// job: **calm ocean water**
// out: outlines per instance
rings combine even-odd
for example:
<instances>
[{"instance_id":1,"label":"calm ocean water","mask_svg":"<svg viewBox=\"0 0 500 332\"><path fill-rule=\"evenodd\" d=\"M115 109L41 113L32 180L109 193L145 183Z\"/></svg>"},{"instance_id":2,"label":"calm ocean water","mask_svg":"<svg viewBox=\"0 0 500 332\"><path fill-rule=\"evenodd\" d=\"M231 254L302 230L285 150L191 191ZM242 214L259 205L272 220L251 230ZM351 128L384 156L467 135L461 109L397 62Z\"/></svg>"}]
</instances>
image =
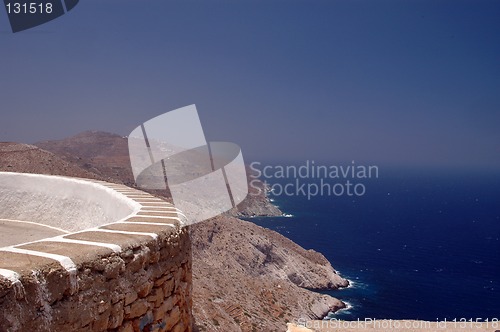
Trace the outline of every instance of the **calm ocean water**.
<instances>
[{"instance_id":1,"label":"calm ocean water","mask_svg":"<svg viewBox=\"0 0 500 332\"><path fill-rule=\"evenodd\" d=\"M500 175L468 172L385 172L381 170L380 178L362 182L366 185L366 195L359 197L315 197L310 200L302 196L271 196L282 211L294 217L251 218L254 223L281 233L306 248L316 250L324 254L341 275L352 281L352 287L327 293L349 303L352 307L337 313L334 317L344 319L382 318L435 320L440 319L500 318ZM288 180L273 181L282 184Z\"/></svg>"}]
</instances>

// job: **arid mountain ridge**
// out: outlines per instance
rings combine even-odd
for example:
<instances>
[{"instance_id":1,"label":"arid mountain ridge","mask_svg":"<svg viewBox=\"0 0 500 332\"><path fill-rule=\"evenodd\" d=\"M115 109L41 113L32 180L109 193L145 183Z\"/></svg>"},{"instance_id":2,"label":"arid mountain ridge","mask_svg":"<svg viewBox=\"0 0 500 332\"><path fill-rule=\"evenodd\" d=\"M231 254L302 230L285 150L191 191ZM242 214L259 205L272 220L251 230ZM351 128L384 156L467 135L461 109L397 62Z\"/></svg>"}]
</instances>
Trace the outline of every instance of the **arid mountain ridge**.
<instances>
[{"instance_id":1,"label":"arid mountain ridge","mask_svg":"<svg viewBox=\"0 0 500 332\"><path fill-rule=\"evenodd\" d=\"M130 164L129 154L127 142L127 138L116 134L96 131L87 131L62 140L42 141L34 144L39 148L53 153L67 162L71 164L77 165L84 170L95 174L108 181L122 183L126 185L134 187L135 182ZM247 217L256 215L263 216L269 215L274 216L283 214L277 207L270 203L264 193L264 190L259 191L252 186L248 186L251 193L248 199L241 203L237 210L233 210L229 211L228 215L235 216L243 216ZM168 193L160 191L152 191L152 192L166 198Z\"/></svg>"},{"instance_id":2,"label":"arid mountain ridge","mask_svg":"<svg viewBox=\"0 0 500 332\"><path fill-rule=\"evenodd\" d=\"M250 195L240 206L239 210L190 226L193 244L193 284L195 331L284 331L287 322L296 321L300 318L315 319L322 318L329 310L336 310L345 306L342 302L332 297L314 292L309 289L334 289L347 286L348 281L339 276L323 255L312 250L306 250L278 233L239 219L233 216L280 215L281 211L269 202L265 195ZM23 172L60 175L99 179L134 186L134 181L128 156L127 138L114 134L88 131L63 140L38 142L36 146L16 143L0 143L0 171ZM155 191L156 195L167 198L165 192Z\"/></svg>"}]
</instances>

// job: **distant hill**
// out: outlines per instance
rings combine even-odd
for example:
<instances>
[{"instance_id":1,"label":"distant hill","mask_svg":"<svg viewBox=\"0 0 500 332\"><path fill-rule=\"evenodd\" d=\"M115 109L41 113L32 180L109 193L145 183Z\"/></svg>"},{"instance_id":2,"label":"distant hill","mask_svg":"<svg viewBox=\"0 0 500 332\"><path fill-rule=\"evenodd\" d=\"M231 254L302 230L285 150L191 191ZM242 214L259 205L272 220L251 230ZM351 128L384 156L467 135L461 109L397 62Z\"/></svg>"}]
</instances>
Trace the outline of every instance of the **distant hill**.
<instances>
[{"instance_id":1,"label":"distant hill","mask_svg":"<svg viewBox=\"0 0 500 332\"><path fill-rule=\"evenodd\" d=\"M82 168L78 165L62 158L48 151L46 151L35 146L21 143L0 142L0 171L13 172L47 174L59 175L104 180L103 177Z\"/></svg>"},{"instance_id":2,"label":"distant hill","mask_svg":"<svg viewBox=\"0 0 500 332\"><path fill-rule=\"evenodd\" d=\"M97 174L114 182L123 183L129 186L133 186L135 182L132 173L128 151L127 139L119 135L105 132L95 131L86 131L74 136L60 140L41 141L34 144L40 148L52 152L67 161L73 163L90 172Z\"/></svg>"}]
</instances>

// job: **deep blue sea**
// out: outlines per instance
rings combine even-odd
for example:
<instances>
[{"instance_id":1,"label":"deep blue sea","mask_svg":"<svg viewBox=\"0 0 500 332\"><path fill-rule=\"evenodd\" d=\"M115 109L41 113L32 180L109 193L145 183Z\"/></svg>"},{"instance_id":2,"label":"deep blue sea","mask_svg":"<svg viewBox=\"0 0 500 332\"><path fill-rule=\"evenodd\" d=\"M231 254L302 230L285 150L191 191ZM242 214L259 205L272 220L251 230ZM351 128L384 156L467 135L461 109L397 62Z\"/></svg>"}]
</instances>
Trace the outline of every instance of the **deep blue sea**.
<instances>
[{"instance_id":1,"label":"deep blue sea","mask_svg":"<svg viewBox=\"0 0 500 332\"><path fill-rule=\"evenodd\" d=\"M348 320L369 318L441 320L445 319L500 318L500 173L435 171L409 171L380 169L379 178L361 181L365 184L366 192L364 196L357 197L341 196L319 196L308 199L303 196L270 195L276 205L293 217L270 217L249 219L255 223L281 233L307 249L313 249L324 254L340 274L352 281L352 287L327 293L348 303L352 307L337 313L334 317ZM290 180L280 179L273 182L284 184Z\"/></svg>"}]
</instances>

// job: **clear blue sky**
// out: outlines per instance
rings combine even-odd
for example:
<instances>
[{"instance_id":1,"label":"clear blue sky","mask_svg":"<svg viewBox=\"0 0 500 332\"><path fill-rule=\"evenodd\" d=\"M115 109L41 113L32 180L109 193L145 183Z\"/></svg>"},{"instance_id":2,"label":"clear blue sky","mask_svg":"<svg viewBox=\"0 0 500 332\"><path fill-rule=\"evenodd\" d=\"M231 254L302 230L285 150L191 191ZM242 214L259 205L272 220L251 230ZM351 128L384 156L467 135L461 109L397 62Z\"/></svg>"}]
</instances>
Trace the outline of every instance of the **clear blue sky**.
<instances>
[{"instance_id":1,"label":"clear blue sky","mask_svg":"<svg viewBox=\"0 0 500 332\"><path fill-rule=\"evenodd\" d=\"M39 140L63 138L85 130L102 130L126 135L140 123L169 110L196 103L208 140L227 140L241 145L248 162L255 160L354 160L378 164L457 167L500 168L500 1L361 1L247 1L83 0L71 12L45 25L15 34L10 32L5 11L0 9L0 141L34 142Z\"/></svg>"}]
</instances>

